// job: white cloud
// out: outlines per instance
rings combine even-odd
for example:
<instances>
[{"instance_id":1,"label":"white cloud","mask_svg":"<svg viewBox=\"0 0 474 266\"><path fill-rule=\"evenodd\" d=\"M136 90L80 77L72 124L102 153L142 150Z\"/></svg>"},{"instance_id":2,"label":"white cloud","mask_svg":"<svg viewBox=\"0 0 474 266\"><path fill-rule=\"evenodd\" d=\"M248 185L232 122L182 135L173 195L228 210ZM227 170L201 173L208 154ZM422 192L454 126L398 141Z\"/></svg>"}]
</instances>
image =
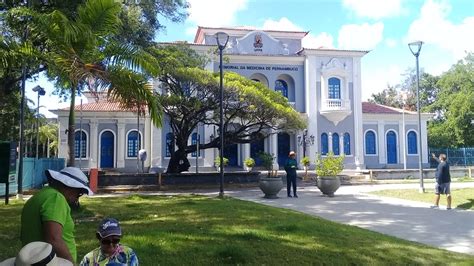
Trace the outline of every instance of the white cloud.
<instances>
[{"instance_id":1,"label":"white cloud","mask_svg":"<svg viewBox=\"0 0 474 266\"><path fill-rule=\"evenodd\" d=\"M188 21L200 26L210 26L214 27L227 26L234 25L236 20L236 14L238 11L245 10L247 6L247 0L234 0L230 1L214 0L188 0L189 4L190 4Z\"/></svg>"},{"instance_id":2,"label":"white cloud","mask_svg":"<svg viewBox=\"0 0 474 266\"><path fill-rule=\"evenodd\" d=\"M322 47L329 48L333 48L333 38L329 33L323 32L316 36L310 32L304 39L303 37L302 43L303 47L308 48L318 48ZM299 31L306 31L300 27L292 22L286 17L283 17L278 20L267 19L264 23L262 29L267 30L278 30Z\"/></svg>"},{"instance_id":3,"label":"white cloud","mask_svg":"<svg viewBox=\"0 0 474 266\"><path fill-rule=\"evenodd\" d=\"M466 51L473 51L474 47L474 16L464 18L464 20L458 24L455 24L447 19L451 9L451 7L447 1L436 1L428 0L424 5L421 10L419 18L414 21L410 26L406 38L406 42L410 42L416 40L422 40L428 45L435 45L450 52L456 60L464 57Z\"/></svg>"},{"instance_id":4,"label":"white cloud","mask_svg":"<svg viewBox=\"0 0 474 266\"><path fill-rule=\"evenodd\" d=\"M287 18L283 17L279 19L281 20L275 20L269 19L265 20L262 29L267 30L279 30L298 31L302 31L301 27L300 27L296 25Z\"/></svg>"},{"instance_id":5,"label":"white cloud","mask_svg":"<svg viewBox=\"0 0 474 266\"><path fill-rule=\"evenodd\" d=\"M362 88L362 100L366 100L370 98L372 94L379 93L386 89L388 85L393 86L400 83L402 73L404 73L398 65L390 65L382 67L382 68L375 66L375 70L364 66L367 65L363 63L363 67L364 71L363 73Z\"/></svg>"},{"instance_id":6,"label":"white cloud","mask_svg":"<svg viewBox=\"0 0 474 266\"><path fill-rule=\"evenodd\" d=\"M397 45L397 40L396 40L392 38L387 38L386 37L385 42L387 46L387 47L391 48L395 48Z\"/></svg>"},{"instance_id":7,"label":"white cloud","mask_svg":"<svg viewBox=\"0 0 474 266\"><path fill-rule=\"evenodd\" d=\"M350 24L342 26L339 31L338 44L338 48L343 49L370 50L374 49L383 39L384 24L380 22L373 24L364 23L363 25Z\"/></svg>"},{"instance_id":8,"label":"white cloud","mask_svg":"<svg viewBox=\"0 0 474 266\"><path fill-rule=\"evenodd\" d=\"M391 17L396 16L400 14L402 10L401 5L401 0L343 0L343 6L354 11L358 16L362 17L366 17L374 19L378 19L386 17Z\"/></svg>"}]
</instances>

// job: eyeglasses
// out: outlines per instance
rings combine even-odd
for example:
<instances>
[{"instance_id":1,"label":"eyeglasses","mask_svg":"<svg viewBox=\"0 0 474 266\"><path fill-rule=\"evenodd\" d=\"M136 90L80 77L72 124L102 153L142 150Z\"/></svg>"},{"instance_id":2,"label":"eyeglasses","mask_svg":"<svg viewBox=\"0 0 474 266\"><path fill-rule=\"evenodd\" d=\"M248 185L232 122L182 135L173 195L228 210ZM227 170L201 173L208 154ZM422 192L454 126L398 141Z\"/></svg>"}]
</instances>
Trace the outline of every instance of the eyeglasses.
<instances>
[{"instance_id":1,"label":"eyeglasses","mask_svg":"<svg viewBox=\"0 0 474 266\"><path fill-rule=\"evenodd\" d=\"M105 245L109 245L111 244L115 245L119 243L120 241L120 239L118 238L114 239L101 239L101 244Z\"/></svg>"}]
</instances>

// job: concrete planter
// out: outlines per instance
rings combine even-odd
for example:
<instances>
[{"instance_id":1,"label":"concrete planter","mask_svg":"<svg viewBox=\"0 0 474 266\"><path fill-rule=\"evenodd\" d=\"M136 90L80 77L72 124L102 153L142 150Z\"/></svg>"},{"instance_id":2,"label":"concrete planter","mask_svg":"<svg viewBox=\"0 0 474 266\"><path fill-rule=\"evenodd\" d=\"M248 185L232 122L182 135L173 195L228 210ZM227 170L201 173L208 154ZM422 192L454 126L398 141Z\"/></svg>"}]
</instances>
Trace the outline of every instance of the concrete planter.
<instances>
[{"instance_id":1,"label":"concrete planter","mask_svg":"<svg viewBox=\"0 0 474 266\"><path fill-rule=\"evenodd\" d=\"M323 194L328 196L330 197L334 197L334 192L339 188L341 183L340 181L340 177L338 176L333 177L323 176L319 176L318 175L316 184L319 189Z\"/></svg>"},{"instance_id":2,"label":"concrete planter","mask_svg":"<svg viewBox=\"0 0 474 266\"><path fill-rule=\"evenodd\" d=\"M277 195L283 187L283 183L281 178L277 177L273 178L263 177L261 177L259 181L259 186L262 191L265 195L264 198L275 199L273 198L278 198Z\"/></svg>"}]
</instances>

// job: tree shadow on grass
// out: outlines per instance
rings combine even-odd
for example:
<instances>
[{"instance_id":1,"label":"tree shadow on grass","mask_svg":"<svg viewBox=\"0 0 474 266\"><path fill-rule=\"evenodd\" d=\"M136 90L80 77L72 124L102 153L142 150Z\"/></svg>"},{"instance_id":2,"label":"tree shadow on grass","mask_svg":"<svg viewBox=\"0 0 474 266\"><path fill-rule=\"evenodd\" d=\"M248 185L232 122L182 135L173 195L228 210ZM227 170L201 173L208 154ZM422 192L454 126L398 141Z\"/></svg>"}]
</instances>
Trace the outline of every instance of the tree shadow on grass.
<instances>
[{"instance_id":1,"label":"tree shadow on grass","mask_svg":"<svg viewBox=\"0 0 474 266\"><path fill-rule=\"evenodd\" d=\"M461 204L457 206L458 208L467 209L472 209L474 206L474 199L468 199L468 202L466 203Z\"/></svg>"}]
</instances>

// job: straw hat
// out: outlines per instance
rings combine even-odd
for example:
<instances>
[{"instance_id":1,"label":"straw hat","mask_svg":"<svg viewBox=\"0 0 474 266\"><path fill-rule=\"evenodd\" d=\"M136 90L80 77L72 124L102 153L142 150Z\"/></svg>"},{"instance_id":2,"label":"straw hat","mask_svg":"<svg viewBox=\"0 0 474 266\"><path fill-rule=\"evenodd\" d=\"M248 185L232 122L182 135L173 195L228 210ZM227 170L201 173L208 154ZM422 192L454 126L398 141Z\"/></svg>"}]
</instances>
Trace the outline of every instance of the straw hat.
<instances>
[{"instance_id":1,"label":"straw hat","mask_svg":"<svg viewBox=\"0 0 474 266\"><path fill-rule=\"evenodd\" d=\"M51 244L44 242L31 242L23 247L15 258L11 258L4 261L0 262L0 266L28 266L35 265L58 266L70 266L74 265L70 261L57 257L53 249Z\"/></svg>"},{"instance_id":2,"label":"straw hat","mask_svg":"<svg viewBox=\"0 0 474 266\"><path fill-rule=\"evenodd\" d=\"M46 170L45 172L47 176L52 178L60 182L68 187L75 188L80 188L86 190L89 196L93 194L89 187L88 179L84 173L78 168L74 167L67 167L58 172L51 170Z\"/></svg>"},{"instance_id":3,"label":"straw hat","mask_svg":"<svg viewBox=\"0 0 474 266\"><path fill-rule=\"evenodd\" d=\"M290 151L289 154L289 156L296 155L296 152L292 151Z\"/></svg>"}]
</instances>

